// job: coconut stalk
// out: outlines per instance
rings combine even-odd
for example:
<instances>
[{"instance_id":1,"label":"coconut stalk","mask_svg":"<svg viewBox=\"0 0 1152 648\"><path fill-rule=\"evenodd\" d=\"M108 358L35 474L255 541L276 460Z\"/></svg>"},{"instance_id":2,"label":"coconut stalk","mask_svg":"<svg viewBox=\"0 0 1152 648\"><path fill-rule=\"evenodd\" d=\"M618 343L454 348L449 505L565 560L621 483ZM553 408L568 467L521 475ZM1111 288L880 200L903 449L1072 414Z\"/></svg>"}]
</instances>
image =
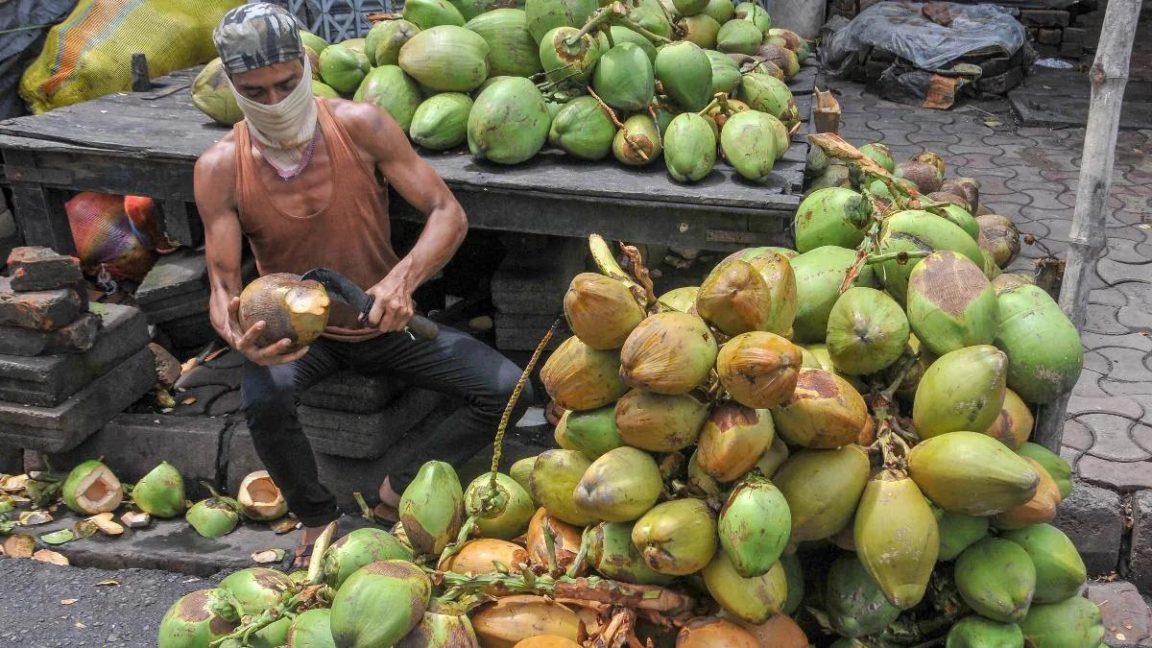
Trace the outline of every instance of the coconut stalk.
<instances>
[{"instance_id":1,"label":"coconut stalk","mask_svg":"<svg viewBox=\"0 0 1152 648\"><path fill-rule=\"evenodd\" d=\"M1129 61L1142 3L1138 0L1111 0L1107 6L1097 53L1088 74L1091 84L1091 98L1065 272L1060 294L1059 304L1078 331L1085 323L1089 286L1088 278L1106 245L1106 209L1111 187L1115 148L1124 93L1129 71ZM1040 409L1033 441L1055 452L1060 452L1069 393Z\"/></svg>"},{"instance_id":2,"label":"coconut stalk","mask_svg":"<svg viewBox=\"0 0 1152 648\"><path fill-rule=\"evenodd\" d=\"M433 582L465 590L485 590L499 597L516 594L531 594L598 603L675 615L690 612L697 602L690 597L660 586L631 584L598 577L586 577L576 578L566 577L536 576L529 572L521 575L505 574L465 575L438 571L433 574Z\"/></svg>"}]
</instances>

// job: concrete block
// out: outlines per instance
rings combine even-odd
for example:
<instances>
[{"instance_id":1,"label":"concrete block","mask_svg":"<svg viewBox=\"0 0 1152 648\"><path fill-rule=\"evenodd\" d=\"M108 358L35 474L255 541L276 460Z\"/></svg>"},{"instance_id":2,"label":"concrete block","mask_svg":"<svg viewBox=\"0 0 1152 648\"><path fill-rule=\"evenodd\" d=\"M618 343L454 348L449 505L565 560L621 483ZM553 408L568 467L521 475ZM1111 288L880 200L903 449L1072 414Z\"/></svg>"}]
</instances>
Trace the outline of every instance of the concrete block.
<instances>
[{"instance_id":1,"label":"concrete block","mask_svg":"<svg viewBox=\"0 0 1152 648\"><path fill-rule=\"evenodd\" d=\"M84 311L81 299L77 292L72 288L32 292L14 292L9 277L0 277L0 326L11 326L46 331L56 330L74 321Z\"/></svg>"},{"instance_id":2,"label":"concrete block","mask_svg":"<svg viewBox=\"0 0 1152 648\"><path fill-rule=\"evenodd\" d=\"M445 398L440 393L418 388L410 388L390 403L380 412L365 414L315 408L304 406L299 408L299 419L315 451L340 457L367 459L379 457L431 412L444 404Z\"/></svg>"},{"instance_id":3,"label":"concrete block","mask_svg":"<svg viewBox=\"0 0 1152 648\"><path fill-rule=\"evenodd\" d=\"M562 311L562 300L573 276L584 270L587 246L583 239L554 238L548 240L542 249L512 250L492 278L491 287L493 305L503 312L534 313L558 313Z\"/></svg>"},{"instance_id":4,"label":"concrete block","mask_svg":"<svg viewBox=\"0 0 1152 648\"><path fill-rule=\"evenodd\" d=\"M143 307L175 297L179 297L191 293L208 292L206 260L204 254L193 250L183 250L160 258L141 283L135 294L136 300Z\"/></svg>"},{"instance_id":5,"label":"concrete block","mask_svg":"<svg viewBox=\"0 0 1152 648\"><path fill-rule=\"evenodd\" d=\"M18 474L23 472L23 451L16 448L6 448L0 447L0 474Z\"/></svg>"},{"instance_id":6,"label":"concrete block","mask_svg":"<svg viewBox=\"0 0 1152 648\"><path fill-rule=\"evenodd\" d=\"M1122 646L1126 645L1147 646L1152 645L1152 611L1135 586L1129 582L1117 581L1104 583L1093 583L1088 586L1087 597L1099 606L1105 631L1104 643L1110 646Z\"/></svg>"},{"instance_id":7,"label":"concrete block","mask_svg":"<svg viewBox=\"0 0 1152 648\"><path fill-rule=\"evenodd\" d=\"M1084 28L1072 27L1066 27L1063 31L1063 42L1085 44L1087 40L1087 32Z\"/></svg>"},{"instance_id":8,"label":"concrete block","mask_svg":"<svg viewBox=\"0 0 1152 648\"><path fill-rule=\"evenodd\" d=\"M141 304L141 308L147 315L149 324L157 325L176 321L189 317L201 317L208 320L209 297L208 292L185 295L177 299L172 304L160 309L155 308L155 304L149 305Z\"/></svg>"},{"instance_id":9,"label":"concrete block","mask_svg":"<svg viewBox=\"0 0 1152 648\"><path fill-rule=\"evenodd\" d=\"M49 456L50 463L56 470L68 470L85 460L104 456L104 461L123 482L134 483L163 461L167 461L178 469L183 477L190 498L197 499L209 495L199 482L204 481L214 484L224 476L218 473L218 462L222 435L227 425L227 420L204 417L177 417L160 414L139 414L121 413L73 450Z\"/></svg>"},{"instance_id":10,"label":"concrete block","mask_svg":"<svg viewBox=\"0 0 1152 648\"><path fill-rule=\"evenodd\" d=\"M1076 482L1071 495L1060 504L1053 524L1061 529L1070 538L1081 554L1090 577L1112 572L1117 568L1124 525L1119 494L1109 490Z\"/></svg>"},{"instance_id":11,"label":"concrete block","mask_svg":"<svg viewBox=\"0 0 1152 648\"><path fill-rule=\"evenodd\" d=\"M1135 584L1141 591L1152 592L1152 490L1143 490L1133 495L1133 524L1131 540L1131 552L1128 559L1127 578Z\"/></svg>"},{"instance_id":12,"label":"concrete block","mask_svg":"<svg viewBox=\"0 0 1152 648\"><path fill-rule=\"evenodd\" d=\"M1074 42L1063 42L1060 47L1060 57L1077 59L1084 55L1084 47L1082 43Z\"/></svg>"},{"instance_id":13,"label":"concrete block","mask_svg":"<svg viewBox=\"0 0 1152 648\"><path fill-rule=\"evenodd\" d=\"M83 277L77 258L60 254L49 248L41 247L16 247L7 257L8 272L13 290L21 292L51 290L73 286L82 281Z\"/></svg>"},{"instance_id":14,"label":"concrete block","mask_svg":"<svg viewBox=\"0 0 1152 648\"><path fill-rule=\"evenodd\" d=\"M0 402L0 445L49 452L62 452L72 449L149 391L156 381L153 353L147 348L143 348L124 362L93 382L59 405L47 408Z\"/></svg>"},{"instance_id":15,"label":"concrete block","mask_svg":"<svg viewBox=\"0 0 1152 648\"><path fill-rule=\"evenodd\" d=\"M1023 67L1015 67L1000 75L989 77L983 77L977 81L977 86L980 91L985 93L1002 95L1016 87L1023 81L1024 75Z\"/></svg>"},{"instance_id":16,"label":"concrete block","mask_svg":"<svg viewBox=\"0 0 1152 648\"><path fill-rule=\"evenodd\" d=\"M1019 18L1022 23L1027 26L1043 27L1065 27L1069 25L1070 21L1070 15L1068 11L1049 9L1021 9Z\"/></svg>"},{"instance_id":17,"label":"concrete block","mask_svg":"<svg viewBox=\"0 0 1152 648\"><path fill-rule=\"evenodd\" d=\"M349 371L341 371L329 377L300 394L300 400L303 405L319 409L336 410L364 414L381 411L408 387L404 382L387 376L368 376Z\"/></svg>"},{"instance_id":18,"label":"concrete block","mask_svg":"<svg viewBox=\"0 0 1152 648\"><path fill-rule=\"evenodd\" d=\"M31 357L0 354L0 400L46 407L55 406L148 344L149 338L144 315L134 307L111 304L98 304L93 306L102 313L103 326L92 348L83 354L65 354Z\"/></svg>"},{"instance_id":19,"label":"concrete block","mask_svg":"<svg viewBox=\"0 0 1152 648\"><path fill-rule=\"evenodd\" d=\"M0 326L0 354L23 356L35 356L44 354L67 353L81 353L91 348L95 341L101 322L100 318L90 313L81 315L71 323L57 330L46 332L10 326Z\"/></svg>"},{"instance_id":20,"label":"concrete block","mask_svg":"<svg viewBox=\"0 0 1152 648\"><path fill-rule=\"evenodd\" d=\"M1043 44L1056 45L1060 44L1062 40L1062 30L1058 29L1042 28L1038 30L1036 41Z\"/></svg>"}]
</instances>

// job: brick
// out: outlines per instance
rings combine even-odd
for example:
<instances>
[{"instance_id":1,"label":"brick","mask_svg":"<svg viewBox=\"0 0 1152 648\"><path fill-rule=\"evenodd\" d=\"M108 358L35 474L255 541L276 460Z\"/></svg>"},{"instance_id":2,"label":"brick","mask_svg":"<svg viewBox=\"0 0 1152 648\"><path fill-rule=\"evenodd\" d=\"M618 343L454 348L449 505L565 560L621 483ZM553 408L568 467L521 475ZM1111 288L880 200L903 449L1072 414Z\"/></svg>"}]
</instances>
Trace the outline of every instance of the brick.
<instances>
[{"instance_id":1,"label":"brick","mask_svg":"<svg viewBox=\"0 0 1152 648\"><path fill-rule=\"evenodd\" d=\"M71 289L17 293L12 288L10 278L0 276L0 326L11 326L46 331L56 330L74 321L82 313L82 302L76 291Z\"/></svg>"},{"instance_id":2,"label":"brick","mask_svg":"<svg viewBox=\"0 0 1152 648\"><path fill-rule=\"evenodd\" d=\"M1077 482L1068 498L1061 502L1053 524L1058 527L1071 539L1083 558L1090 577L1112 572L1117 568L1124 525L1120 497L1116 492Z\"/></svg>"},{"instance_id":3,"label":"brick","mask_svg":"<svg viewBox=\"0 0 1152 648\"><path fill-rule=\"evenodd\" d=\"M83 354L66 354L32 357L8 355L0 355L0 400L45 407L55 406L147 345L149 337L144 316L138 309L128 306L108 304L98 304L93 307L103 311L103 325L92 348Z\"/></svg>"},{"instance_id":4,"label":"brick","mask_svg":"<svg viewBox=\"0 0 1152 648\"><path fill-rule=\"evenodd\" d=\"M1063 42L1060 47L1060 53L1061 57L1070 58L1080 58L1084 53L1084 48L1082 43L1068 42Z\"/></svg>"},{"instance_id":5,"label":"brick","mask_svg":"<svg viewBox=\"0 0 1152 648\"><path fill-rule=\"evenodd\" d=\"M1085 29L1076 27L1066 27L1063 31L1063 41L1067 43L1067 42L1083 44L1086 43L1087 37L1087 32Z\"/></svg>"},{"instance_id":6,"label":"brick","mask_svg":"<svg viewBox=\"0 0 1152 648\"><path fill-rule=\"evenodd\" d=\"M155 382L154 360L150 349L144 348L120 365L93 382L64 402L54 407L46 408L0 402L0 445L54 453L72 449L149 391Z\"/></svg>"},{"instance_id":7,"label":"brick","mask_svg":"<svg viewBox=\"0 0 1152 648\"><path fill-rule=\"evenodd\" d=\"M49 248L39 247L17 247L9 254L7 262L12 289L19 292L51 290L73 286L83 280L78 259L74 257L57 253Z\"/></svg>"},{"instance_id":8,"label":"brick","mask_svg":"<svg viewBox=\"0 0 1152 648\"><path fill-rule=\"evenodd\" d=\"M381 411L408 387L404 382L387 376L371 376L349 371L341 371L327 378L300 394L300 400L303 405L320 409L337 410L363 414Z\"/></svg>"},{"instance_id":9,"label":"brick","mask_svg":"<svg viewBox=\"0 0 1152 648\"><path fill-rule=\"evenodd\" d=\"M221 439L227 424L227 420L204 417L178 417L160 414L139 414L121 413L77 447L67 452L50 455L48 460L55 470L68 470L85 460L95 457L103 457L105 462L122 481L135 483L162 461L167 461L177 468L183 477L190 498L195 499L209 495L199 482L216 483L218 478L218 463Z\"/></svg>"},{"instance_id":10,"label":"brick","mask_svg":"<svg viewBox=\"0 0 1152 648\"><path fill-rule=\"evenodd\" d=\"M1068 11L1040 9L1022 9L1020 12L1020 20L1025 26L1046 27L1065 27L1069 25L1070 19L1070 15Z\"/></svg>"},{"instance_id":11,"label":"brick","mask_svg":"<svg viewBox=\"0 0 1152 648\"><path fill-rule=\"evenodd\" d=\"M1062 30L1058 29L1043 28L1038 30L1036 39L1039 43L1051 45L1059 45L1062 40Z\"/></svg>"},{"instance_id":12,"label":"brick","mask_svg":"<svg viewBox=\"0 0 1152 648\"><path fill-rule=\"evenodd\" d=\"M81 353L91 348L95 341L100 327L101 319L97 316L86 312L69 324L55 331L45 332L22 328L6 326L0 326L0 354L24 356L33 356L57 353Z\"/></svg>"},{"instance_id":13,"label":"brick","mask_svg":"<svg viewBox=\"0 0 1152 648\"><path fill-rule=\"evenodd\" d=\"M193 293L208 292L206 260L204 254L190 250L186 250L161 257L146 276L135 293L136 300L142 306Z\"/></svg>"},{"instance_id":14,"label":"brick","mask_svg":"<svg viewBox=\"0 0 1152 648\"><path fill-rule=\"evenodd\" d=\"M1152 490L1144 490L1135 494L1132 501L1133 507L1132 517L1133 523L1131 541L1131 552L1129 557L1126 577L1144 592L1152 592Z\"/></svg>"},{"instance_id":15,"label":"brick","mask_svg":"<svg viewBox=\"0 0 1152 648\"><path fill-rule=\"evenodd\" d=\"M303 406L299 408L299 420L315 451L347 458L369 459L381 456L415 425L435 409L444 407L446 399L440 393L418 388L409 388L380 412L363 414Z\"/></svg>"}]
</instances>

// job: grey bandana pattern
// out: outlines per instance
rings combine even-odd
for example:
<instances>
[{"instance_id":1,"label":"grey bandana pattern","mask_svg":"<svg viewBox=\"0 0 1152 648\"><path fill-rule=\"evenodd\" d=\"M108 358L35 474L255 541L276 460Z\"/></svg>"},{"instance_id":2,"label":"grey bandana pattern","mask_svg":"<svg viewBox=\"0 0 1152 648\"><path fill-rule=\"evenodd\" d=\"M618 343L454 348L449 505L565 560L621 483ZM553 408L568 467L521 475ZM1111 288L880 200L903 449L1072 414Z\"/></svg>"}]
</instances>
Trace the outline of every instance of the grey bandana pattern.
<instances>
[{"instance_id":1,"label":"grey bandana pattern","mask_svg":"<svg viewBox=\"0 0 1152 648\"><path fill-rule=\"evenodd\" d=\"M294 16L281 7L268 3L251 3L234 8L226 14L214 31L213 38L217 50L228 73L235 74L275 64L297 60L304 56L305 51L299 35L300 26Z\"/></svg>"}]
</instances>

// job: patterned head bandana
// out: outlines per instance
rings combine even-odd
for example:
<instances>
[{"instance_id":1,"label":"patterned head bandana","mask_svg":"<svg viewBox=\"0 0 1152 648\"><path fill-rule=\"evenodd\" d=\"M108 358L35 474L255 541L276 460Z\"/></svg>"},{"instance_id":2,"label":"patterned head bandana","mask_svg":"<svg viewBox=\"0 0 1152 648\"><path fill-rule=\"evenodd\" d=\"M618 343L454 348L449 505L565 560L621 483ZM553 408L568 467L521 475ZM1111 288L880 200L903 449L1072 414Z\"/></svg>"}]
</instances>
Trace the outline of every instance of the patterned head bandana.
<instances>
[{"instance_id":1,"label":"patterned head bandana","mask_svg":"<svg viewBox=\"0 0 1152 648\"><path fill-rule=\"evenodd\" d=\"M213 40L225 68L230 75L280 63L299 60L306 54L299 33L300 27L295 17L284 9L276 5L261 2L241 5L227 12L213 33Z\"/></svg>"}]
</instances>

